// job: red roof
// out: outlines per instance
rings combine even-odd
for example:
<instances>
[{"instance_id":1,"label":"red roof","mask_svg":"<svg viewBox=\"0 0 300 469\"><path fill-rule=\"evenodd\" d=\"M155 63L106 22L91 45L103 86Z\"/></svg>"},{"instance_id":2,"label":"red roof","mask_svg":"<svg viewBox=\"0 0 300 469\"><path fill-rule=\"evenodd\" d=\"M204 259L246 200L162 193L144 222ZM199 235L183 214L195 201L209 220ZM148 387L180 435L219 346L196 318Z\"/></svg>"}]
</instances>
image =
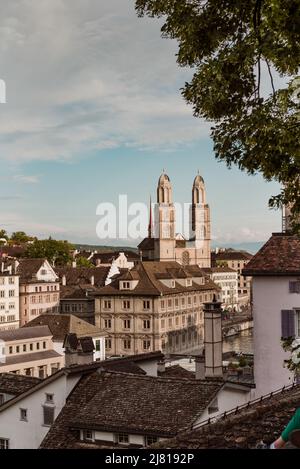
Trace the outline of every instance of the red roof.
<instances>
[{"instance_id":1,"label":"red roof","mask_svg":"<svg viewBox=\"0 0 300 469\"><path fill-rule=\"evenodd\" d=\"M300 238L297 236L284 233L274 233L270 239L267 242L258 252L247 265L242 274L248 276L277 275L300 275Z\"/></svg>"}]
</instances>

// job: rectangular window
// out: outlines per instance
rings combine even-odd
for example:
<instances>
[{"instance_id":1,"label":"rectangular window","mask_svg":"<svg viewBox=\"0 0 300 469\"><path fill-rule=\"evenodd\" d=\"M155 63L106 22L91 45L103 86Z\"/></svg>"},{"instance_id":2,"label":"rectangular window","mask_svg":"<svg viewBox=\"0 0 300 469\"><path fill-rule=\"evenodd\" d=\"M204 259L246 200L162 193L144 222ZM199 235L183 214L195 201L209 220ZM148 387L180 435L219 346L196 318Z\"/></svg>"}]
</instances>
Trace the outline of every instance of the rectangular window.
<instances>
[{"instance_id":1,"label":"rectangular window","mask_svg":"<svg viewBox=\"0 0 300 469\"><path fill-rule=\"evenodd\" d=\"M295 323L296 323L295 325L296 335L299 339L300 335L300 310L296 310L295 315Z\"/></svg>"},{"instance_id":2,"label":"rectangular window","mask_svg":"<svg viewBox=\"0 0 300 469\"><path fill-rule=\"evenodd\" d=\"M31 342L29 345L30 351L33 351L33 345Z\"/></svg>"},{"instance_id":3,"label":"rectangular window","mask_svg":"<svg viewBox=\"0 0 300 469\"><path fill-rule=\"evenodd\" d=\"M13 354L13 347L11 346L9 346L9 354Z\"/></svg>"},{"instance_id":4,"label":"rectangular window","mask_svg":"<svg viewBox=\"0 0 300 469\"><path fill-rule=\"evenodd\" d=\"M9 440L7 439L0 438L0 450L3 449L9 449Z\"/></svg>"},{"instance_id":5,"label":"rectangular window","mask_svg":"<svg viewBox=\"0 0 300 469\"><path fill-rule=\"evenodd\" d=\"M20 411L20 420L22 421L26 421L26 422L28 421L27 416L27 409L25 409L21 408Z\"/></svg>"},{"instance_id":6,"label":"rectangular window","mask_svg":"<svg viewBox=\"0 0 300 469\"><path fill-rule=\"evenodd\" d=\"M161 300L161 309L165 309L165 301L163 300Z\"/></svg>"},{"instance_id":7,"label":"rectangular window","mask_svg":"<svg viewBox=\"0 0 300 469\"><path fill-rule=\"evenodd\" d=\"M105 300L104 303L104 308L107 309L111 309L111 301L109 300Z\"/></svg>"},{"instance_id":8,"label":"rectangular window","mask_svg":"<svg viewBox=\"0 0 300 469\"><path fill-rule=\"evenodd\" d=\"M38 341L36 344L36 349L39 350L40 348L40 344Z\"/></svg>"},{"instance_id":9,"label":"rectangular window","mask_svg":"<svg viewBox=\"0 0 300 469\"><path fill-rule=\"evenodd\" d=\"M15 295L15 290L9 290L9 297L14 297Z\"/></svg>"},{"instance_id":10,"label":"rectangular window","mask_svg":"<svg viewBox=\"0 0 300 469\"><path fill-rule=\"evenodd\" d=\"M98 353L101 349L101 344L100 340L96 340L95 343L95 349Z\"/></svg>"},{"instance_id":11,"label":"rectangular window","mask_svg":"<svg viewBox=\"0 0 300 469\"><path fill-rule=\"evenodd\" d=\"M150 320L143 320L143 328L146 329L150 329L150 324L151 326Z\"/></svg>"},{"instance_id":12,"label":"rectangular window","mask_svg":"<svg viewBox=\"0 0 300 469\"><path fill-rule=\"evenodd\" d=\"M181 301L182 306L186 305L185 304L185 298L182 298Z\"/></svg>"},{"instance_id":13,"label":"rectangular window","mask_svg":"<svg viewBox=\"0 0 300 469\"><path fill-rule=\"evenodd\" d=\"M168 323L169 327L172 327L172 318L169 318Z\"/></svg>"},{"instance_id":14,"label":"rectangular window","mask_svg":"<svg viewBox=\"0 0 300 469\"><path fill-rule=\"evenodd\" d=\"M300 282L299 280L297 281L290 281L289 284L289 291L290 293L294 293L299 294L300 292Z\"/></svg>"},{"instance_id":15,"label":"rectangular window","mask_svg":"<svg viewBox=\"0 0 300 469\"><path fill-rule=\"evenodd\" d=\"M131 340L129 339L124 339L123 342L123 347L126 351L127 350L131 349Z\"/></svg>"},{"instance_id":16,"label":"rectangular window","mask_svg":"<svg viewBox=\"0 0 300 469\"><path fill-rule=\"evenodd\" d=\"M104 322L104 327L107 329L111 329L112 325L111 319L105 319Z\"/></svg>"},{"instance_id":17,"label":"rectangular window","mask_svg":"<svg viewBox=\"0 0 300 469\"><path fill-rule=\"evenodd\" d=\"M46 402L49 403L53 404L54 400L54 394L46 393Z\"/></svg>"},{"instance_id":18,"label":"rectangular window","mask_svg":"<svg viewBox=\"0 0 300 469\"><path fill-rule=\"evenodd\" d=\"M143 303L143 309L148 310L150 309L150 300L144 300Z\"/></svg>"},{"instance_id":19,"label":"rectangular window","mask_svg":"<svg viewBox=\"0 0 300 469\"><path fill-rule=\"evenodd\" d=\"M154 444L158 441L158 438L155 436L146 436L145 439L145 446L150 446Z\"/></svg>"},{"instance_id":20,"label":"rectangular window","mask_svg":"<svg viewBox=\"0 0 300 469\"><path fill-rule=\"evenodd\" d=\"M168 301L168 308L171 308L172 306L172 301L170 298Z\"/></svg>"},{"instance_id":21,"label":"rectangular window","mask_svg":"<svg viewBox=\"0 0 300 469\"><path fill-rule=\"evenodd\" d=\"M179 305L179 301L177 297L175 300L175 307L178 307Z\"/></svg>"},{"instance_id":22,"label":"rectangular window","mask_svg":"<svg viewBox=\"0 0 300 469\"><path fill-rule=\"evenodd\" d=\"M129 435L124 433L120 433L118 434L117 434L116 438L116 442L122 444L128 444L129 442Z\"/></svg>"},{"instance_id":23,"label":"rectangular window","mask_svg":"<svg viewBox=\"0 0 300 469\"><path fill-rule=\"evenodd\" d=\"M198 303L197 302L197 296L194 296L194 304Z\"/></svg>"},{"instance_id":24,"label":"rectangular window","mask_svg":"<svg viewBox=\"0 0 300 469\"><path fill-rule=\"evenodd\" d=\"M38 369L38 376L40 379L44 379L46 376L46 367L44 366L39 366Z\"/></svg>"},{"instance_id":25,"label":"rectangular window","mask_svg":"<svg viewBox=\"0 0 300 469\"><path fill-rule=\"evenodd\" d=\"M6 291L2 290L0 292L0 297L3 298L5 297L5 292Z\"/></svg>"},{"instance_id":26,"label":"rectangular window","mask_svg":"<svg viewBox=\"0 0 300 469\"><path fill-rule=\"evenodd\" d=\"M20 346L16 346L16 353L20 353Z\"/></svg>"},{"instance_id":27,"label":"rectangular window","mask_svg":"<svg viewBox=\"0 0 300 469\"><path fill-rule=\"evenodd\" d=\"M161 321L161 328L164 329L165 327L165 321L163 318Z\"/></svg>"},{"instance_id":28,"label":"rectangular window","mask_svg":"<svg viewBox=\"0 0 300 469\"><path fill-rule=\"evenodd\" d=\"M44 340L43 345L43 349L46 349L46 342Z\"/></svg>"},{"instance_id":29,"label":"rectangular window","mask_svg":"<svg viewBox=\"0 0 300 469\"><path fill-rule=\"evenodd\" d=\"M105 339L105 346L107 350L110 350L112 347L112 340L110 338L106 338L108 339Z\"/></svg>"},{"instance_id":30,"label":"rectangular window","mask_svg":"<svg viewBox=\"0 0 300 469\"><path fill-rule=\"evenodd\" d=\"M47 406L43 406L43 424L46 426L51 426L54 422L54 414L55 410L54 407Z\"/></svg>"},{"instance_id":31,"label":"rectangular window","mask_svg":"<svg viewBox=\"0 0 300 469\"><path fill-rule=\"evenodd\" d=\"M123 321L123 328L126 329L130 329L131 327L131 320L127 319Z\"/></svg>"},{"instance_id":32,"label":"rectangular window","mask_svg":"<svg viewBox=\"0 0 300 469\"><path fill-rule=\"evenodd\" d=\"M143 343L143 349L146 350L150 350L151 344L151 340L144 340Z\"/></svg>"},{"instance_id":33,"label":"rectangular window","mask_svg":"<svg viewBox=\"0 0 300 469\"><path fill-rule=\"evenodd\" d=\"M83 439L87 441L95 441L94 432L90 430L84 430L83 433Z\"/></svg>"},{"instance_id":34,"label":"rectangular window","mask_svg":"<svg viewBox=\"0 0 300 469\"><path fill-rule=\"evenodd\" d=\"M130 282L122 282L122 288L125 289L130 289Z\"/></svg>"},{"instance_id":35,"label":"rectangular window","mask_svg":"<svg viewBox=\"0 0 300 469\"><path fill-rule=\"evenodd\" d=\"M128 300L124 300L123 303L123 309L130 309L130 301Z\"/></svg>"}]
</instances>

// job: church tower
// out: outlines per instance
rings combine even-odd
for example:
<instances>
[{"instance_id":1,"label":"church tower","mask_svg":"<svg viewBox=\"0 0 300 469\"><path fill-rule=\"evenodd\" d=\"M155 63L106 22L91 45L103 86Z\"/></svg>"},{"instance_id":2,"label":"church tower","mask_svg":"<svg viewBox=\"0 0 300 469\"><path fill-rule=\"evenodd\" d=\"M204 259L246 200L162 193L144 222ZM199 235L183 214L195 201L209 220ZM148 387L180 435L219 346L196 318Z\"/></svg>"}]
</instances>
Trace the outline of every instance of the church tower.
<instances>
[{"instance_id":1,"label":"church tower","mask_svg":"<svg viewBox=\"0 0 300 469\"><path fill-rule=\"evenodd\" d=\"M156 258L162 261L175 259L175 208L173 202L172 186L168 175L163 172L158 181L157 194L157 201L155 221L155 238L157 238L155 258Z\"/></svg>"},{"instance_id":2,"label":"church tower","mask_svg":"<svg viewBox=\"0 0 300 469\"><path fill-rule=\"evenodd\" d=\"M206 202L206 192L204 180L198 171L198 175L194 179L192 191L192 238L195 242L196 256L195 262L201 267L211 267L211 231L210 210L209 206Z\"/></svg>"}]
</instances>

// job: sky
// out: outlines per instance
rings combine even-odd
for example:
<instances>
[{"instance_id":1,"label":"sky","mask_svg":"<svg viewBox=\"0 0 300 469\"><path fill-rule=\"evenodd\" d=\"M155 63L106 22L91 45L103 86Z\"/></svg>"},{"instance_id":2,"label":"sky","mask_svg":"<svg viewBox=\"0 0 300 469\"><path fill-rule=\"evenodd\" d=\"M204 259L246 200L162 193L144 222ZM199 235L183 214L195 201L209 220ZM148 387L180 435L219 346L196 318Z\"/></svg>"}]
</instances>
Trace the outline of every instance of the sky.
<instances>
[{"instance_id":1,"label":"sky","mask_svg":"<svg viewBox=\"0 0 300 469\"><path fill-rule=\"evenodd\" d=\"M40 237L53 237L79 243L136 245L137 241L130 239L99 240L95 230L100 217L95 212L100 203L109 202L117 205L119 194L127 194L129 204L139 202L148 204L150 194L155 201L157 181L164 168L172 182L175 202L183 203L190 202L192 184L198 170L205 179L208 203L211 209L213 244L266 241L271 233L281 229L281 213L268 209L268 199L281 190L277 183L267 183L259 176L250 176L235 169L229 170L223 163L217 162L214 156L208 123L193 117L191 108L183 100L179 90L191 76L191 70L181 69L176 64L176 42L160 38L161 21L135 16L134 0L0 0L0 78L6 82L6 104L0 104L0 226L9 232L21 230Z\"/></svg>"}]
</instances>

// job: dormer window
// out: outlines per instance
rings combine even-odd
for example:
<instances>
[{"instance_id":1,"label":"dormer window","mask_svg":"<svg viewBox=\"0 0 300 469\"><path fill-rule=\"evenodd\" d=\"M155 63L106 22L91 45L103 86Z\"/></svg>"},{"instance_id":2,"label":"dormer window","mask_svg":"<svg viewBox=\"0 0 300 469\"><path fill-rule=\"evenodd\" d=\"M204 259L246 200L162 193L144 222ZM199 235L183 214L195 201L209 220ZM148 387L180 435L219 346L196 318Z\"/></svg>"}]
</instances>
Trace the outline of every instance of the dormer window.
<instances>
[{"instance_id":1,"label":"dormer window","mask_svg":"<svg viewBox=\"0 0 300 469\"><path fill-rule=\"evenodd\" d=\"M186 286L192 286L192 279L186 279Z\"/></svg>"},{"instance_id":2,"label":"dormer window","mask_svg":"<svg viewBox=\"0 0 300 469\"><path fill-rule=\"evenodd\" d=\"M175 280L172 280L171 283L171 287L174 288L175 288Z\"/></svg>"},{"instance_id":3,"label":"dormer window","mask_svg":"<svg viewBox=\"0 0 300 469\"><path fill-rule=\"evenodd\" d=\"M129 281L122 281L121 284L121 289L128 290L130 289L131 285Z\"/></svg>"}]
</instances>

